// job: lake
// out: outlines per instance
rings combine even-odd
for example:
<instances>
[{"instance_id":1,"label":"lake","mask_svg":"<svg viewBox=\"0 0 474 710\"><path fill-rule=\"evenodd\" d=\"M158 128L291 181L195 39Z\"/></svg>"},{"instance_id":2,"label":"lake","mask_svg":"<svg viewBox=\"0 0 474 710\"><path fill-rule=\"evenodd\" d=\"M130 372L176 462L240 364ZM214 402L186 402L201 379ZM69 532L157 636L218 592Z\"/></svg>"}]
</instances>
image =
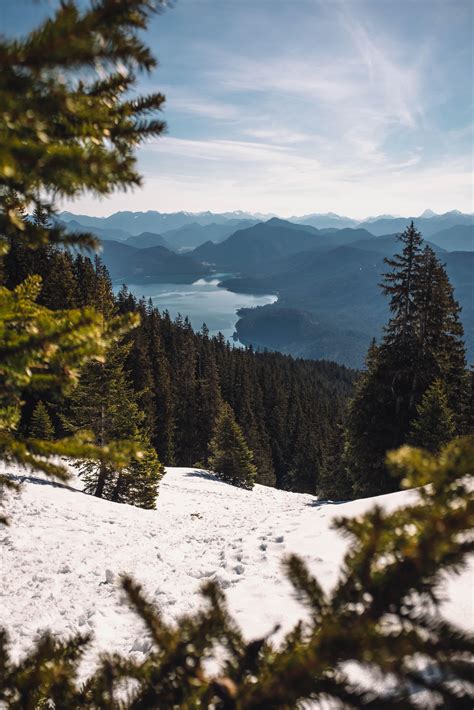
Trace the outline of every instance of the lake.
<instances>
[{"instance_id":1,"label":"lake","mask_svg":"<svg viewBox=\"0 0 474 710\"><path fill-rule=\"evenodd\" d=\"M139 298L143 296L147 299L151 298L154 305L161 311L168 310L173 319L180 313L183 317L187 316L195 330L200 330L204 321L207 325L212 336L220 332L229 340L233 342L233 336L238 318L237 311L241 308L249 308L274 303L278 297L274 295L259 295L237 294L217 286L224 277L229 278L230 274L221 274L210 277L202 278L191 284L168 284L164 283L144 284L126 284L130 291ZM120 284L113 288L117 292L120 288Z\"/></svg>"}]
</instances>

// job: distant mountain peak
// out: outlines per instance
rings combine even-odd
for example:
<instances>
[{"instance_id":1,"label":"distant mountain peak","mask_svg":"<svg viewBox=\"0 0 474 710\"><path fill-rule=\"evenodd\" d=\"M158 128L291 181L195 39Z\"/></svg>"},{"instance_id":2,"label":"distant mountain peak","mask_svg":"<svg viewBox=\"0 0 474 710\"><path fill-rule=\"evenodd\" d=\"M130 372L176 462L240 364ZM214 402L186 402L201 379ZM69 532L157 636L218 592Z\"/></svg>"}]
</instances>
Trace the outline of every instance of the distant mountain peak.
<instances>
[{"instance_id":1,"label":"distant mountain peak","mask_svg":"<svg viewBox=\"0 0 474 710\"><path fill-rule=\"evenodd\" d=\"M420 216L420 218L429 218L437 216L437 214L432 210L428 208L429 209L425 209L423 213Z\"/></svg>"}]
</instances>

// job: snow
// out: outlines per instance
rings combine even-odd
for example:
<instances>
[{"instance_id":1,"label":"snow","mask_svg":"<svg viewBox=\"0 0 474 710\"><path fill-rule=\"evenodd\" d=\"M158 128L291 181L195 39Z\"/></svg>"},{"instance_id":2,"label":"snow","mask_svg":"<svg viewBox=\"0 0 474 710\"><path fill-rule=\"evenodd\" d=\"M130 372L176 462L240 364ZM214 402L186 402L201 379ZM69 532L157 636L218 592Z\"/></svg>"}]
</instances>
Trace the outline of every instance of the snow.
<instances>
[{"instance_id":1,"label":"snow","mask_svg":"<svg viewBox=\"0 0 474 710\"><path fill-rule=\"evenodd\" d=\"M130 573L169 620L197 608L201 602L199 589L204 580L216 580L226 592L229 606L249 639L270 633L278 624L281 628L272 636L276 641L305 614L282 573L282 561L287 553L300 553L326 590L334 585L347 542L330 527L334 517L359 515L373 505L374 498L339 504L320 502L313 496L286 492L258 485L251 491L238 489L215 479L210 473L193 469L169 468L161 484L156 511L147 511L94 498L83 493L76 477L68 485L54 484L44 478L17 474L23 480L20 494L6 493L4 506L12 521L9 528L0 528L0 626L8 628L15 656L21 655L36 636L47 628L62 636L93 630L94 644L84 663L84 676L93 670L95 654L106 651L141 654L148 649L141 623L124 603L120 585L120 574ZM468 572L449 580L446 589L445 614L465 628L473 623L472 574ZM416 494L410 491L379 497L376 502L391 510L412 500Z\"/></svg>"}]
</instances>

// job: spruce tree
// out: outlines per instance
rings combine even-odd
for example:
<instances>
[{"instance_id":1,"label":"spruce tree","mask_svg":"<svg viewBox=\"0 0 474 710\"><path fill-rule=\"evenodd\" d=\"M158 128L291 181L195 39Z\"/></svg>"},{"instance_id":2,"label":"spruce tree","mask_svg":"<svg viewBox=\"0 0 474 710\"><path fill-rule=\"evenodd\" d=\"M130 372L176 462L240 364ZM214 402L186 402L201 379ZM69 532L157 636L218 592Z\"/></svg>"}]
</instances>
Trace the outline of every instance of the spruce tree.
<instances>
[{"instance_id":1,"label":"spruce tree","mask_svg":"<svg viewBox=\"0 0 474 710\"><path fill-rule=\"evenodd\" d=\"M159 460L156 452L147 439L142 435L140 439L140 457L133 457L128 466L118 471L114 484L110 491L110 499L115 502L125 503L147 509L155 509L159 483L164 473L164 468Z\"/></svg>"},{"instance_id":2,"label":"spruce tree","mask_svg":"<svg viewBox=\"0 0 474 710\"><path fill-rule=\"evenodd\" d=\"M317 494L320 499L341 500L347 500L352 498L353 494L352 486L353 482L348 474L344 464L344 426L339 423L334 428L327 442L323 455L323 461L317 487Z\"/></svg>"},{"instance_id":3,"label":"spruce tree","mask_svg":"<svg viewBox=\"0 0 474 710\"><path fill-rule=\"evenodd\" d=\"M368 354L367 368L357 384L356 393L349 406L344 454L344 464L353 482L353 495L374 495L395 490L399 484L389 473L385 464L385 453L408 441L413 420L417 417L417 408L425 392L436 379L440 380L444 387L455 416L457 434L465 430L467 388L467 379L463 330L459 318L459 308L445 269L430 247L422 248L421 236L412 223L400 237L403 248L402 253L385 261L393 269L384 276L383 292L390 297L391 316L380 345L373 344Z\"/></svg>"},{"instance_id":4,"label":"spruce tree","mask_svg":"<svg viewBox=\"0 0 474 710\"><path fill-rule=\"evenodd\" d=\"M29 428L29 436L35 439L52 440L54 437L54 427L48 411L44 403L40 400L36 405L33 411Z\"/></svg>"},{"instance_id":5,"label":"spruce tree","mask_svg":"<svg viewBox=\"0 0 474 710\"><path fill-rule=\"evenodd\" d=\"M6 282L0 291L0 328L2 335L0 354L0 413L1 455L4 461L29 465L65 479L67 471L52 455L93 456L94 448L78 437L41 446L37 439L32 443L18 437L24 394L45 386L65 389L75 382L80 366L92 358L102 356L106 347L137 321L129 317L104 324L103 318L91 309L50 311L41 301L41 268L34 265L50 245L67 244L96 247L98 241L88 233L72 235L53 221L59 202L89 193L96 197L141 184L141 178L136 169L134 150L144 139L161 134L165 124L156 116L165 99L161 94L134 95L137 73L152 70L156 63L150 51L139 36L157 5L149 0L128 0L124 3L113 0L98 0L88 7L70 0L56 8L52 15L23 38L0 38L1 73L0 79L0 253L7 259L18 244L36 250L36 257L20 277L24 281ZM109 460L126 460L125 452L108 451ZM26 219L25 214L33 210L35 219ZM23 266L19 260L17 278Z\"/></svg>"},{"instance_id":6,"label":"spruce tree","mask_svg":"<svg viewBox=\"0 0 474 710\"><path fill-rule=\"evenodd\" d=\"M466 359L465 347L463 342L464 332L460 317L461 309L454 297L453 289L444 266L428 244L420 257L419 277L416 283L414 302L417 314L417 334L420 355L412 389L412 399L419 400L418 392L423 391L437 378L443 381L449 404L456 413L456 422L458 434L463 431L468 386L467 382Z\"/></svg>"},{"instance_id":7,"label":"spruce tree","mask_svg":"<svg viewBox=\"0 0 474 710\"><path fill-rule=\"evenodd\" d=\"M412 425L411 432L408 438L411 445L426 449L435 454L452 439L456 431L455 417L449 407L445 388L440 380L435 380L431 386L427 389L420 403L417 407L417 416Z\"/></svg>"},{"instance_id":8,"label":"spruce tree","mask_svg":"<svg viewBox=\"0 0 474 710\"><path fill-rule=\"evenodd\" d=\"M228 404L224 402L215 422L214 433L209 445L209 466L218 476L222 480L236 486L250 490L254 484L257 472L253 462L253 455L246 442L242 432L235 419L234 413Z\"/></svg>"},{"instance_id":9,"label":"spruce tree","mask_svg":"<svg viewBox=\"0 0 474 710\"><path fill-rule=\"evenodd\" d=\"M137 452L129 466L119 467L108 462L105 456L99 460L89 459L79 461L76 465L84 481L84 489L95 496L138 505L140 501L145 501L147 507L152 507L158 493L157 486L162 470L155 453L143 432L144 416L138 405L137 399L125 370L126 356L131 346L122 344L113 346L108 352L104 363L92 362L83 369L78 385L71 395L69 402L69 416L65 417L65 426L72 431L90 430L93 444L105 453L122 441L128 441Z\"/></svg>"}]
</instances>

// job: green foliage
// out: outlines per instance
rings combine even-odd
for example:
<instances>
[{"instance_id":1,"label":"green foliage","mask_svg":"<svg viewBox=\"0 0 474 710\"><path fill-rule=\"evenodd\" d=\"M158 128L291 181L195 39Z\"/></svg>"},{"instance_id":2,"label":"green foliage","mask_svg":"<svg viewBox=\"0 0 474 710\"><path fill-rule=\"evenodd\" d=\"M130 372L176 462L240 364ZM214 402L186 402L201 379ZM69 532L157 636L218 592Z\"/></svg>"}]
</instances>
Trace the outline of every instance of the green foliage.
<instances>
[{"instance_id":1,"label":"green foliage","mask_svg":"<svg viewBox=\"0 0 474 710\"><path fill-rule=\"evenodd\" d=\"M421 402L417 407L417 416L413 423L409 441L412 445L424 448L433 453L437 452L453 438L456 428L454 416L448 405L448 399L442 382L437 380L426 390Z\"/></svg>"},{"instance_id":2,"label":"green foliage","mask_svg":"<svg viewBox=\"0 0 474 710\"><path fill-rule=\"evenodd\" d=\"M53 213L52 204L39 198L40 191L57 199L79 196L87 190L99 195L106 195L117 189L141 184L141 179L135 168L134 148L145 139L163 133L164 123L151 115L161 108L164 98L160 93L130 98L137 72L150 70L157 64L138 34L146 27L150 14L160 6L151 0L99 0L82 11L73 0L60 4L54 15L22 39L0 41L0 62L2 66L0 85L0 174L3 188L0 192L0 231L7 236L19 230L24 232L32 244L64 241L94 244L89 235L66 237L62 229L48 229L41 223L23 222L20 207L29 208L32 204L43 216Z\"/></svg>"},{"instance_id":3,"label":"green foliage","mask_svg":"<svg viewBox=\"0 0 474 710\"><path fill-rule=\"evenodd\" d=\"M28 466L66 479L66 468L51 460L52 456L66 455L123 465L130 456L126 446L94 447L86 430L74 437L55 442L18 436L24 400L42 397L46 390L64 391L76 383L81 365L91 360L100 361L108 345L138 323L135 315L105 321L107 305L100 300L99 313L80 301L80 292L66 291L73 272L71 256L52 247L56 244L75 244L93 248L98 242L88 234L69 235L53 221L58 200L90 193L100 196L141 183L135 168L134 150L140 142L163 131L165 125L155 117L165 98L159 94L131 97L138 71L149 71L156 63L139 36L153 11L161 6L149 0L100 0L81 10L73 0L58 5L55 14L22 39L0 38L0 251L5 260L2 266L2 284L6 271L15 276L0 288L0 455L5 462ZM43 285L40 274L53 262L52 279ZM32 218L25 217L28 210L33 211Z\"/></svg>"},{"instance_id":4,"label":"green foliage","mask_svg":"<svg viewBox=\"0 0 474 710\"><path fill-rule=\"evenodd\" d=\"M105 460L87 459L78 461L76 465L84 479L86 492L118 502L125 502L148 508L153 508L157 494L157 486L163 472L155 451L147 439L144 429L144 414L141 410L125 369L125 359L132 345L119 344L109 349L105 361L88 363L82 370L79 382L68 401L68 416L62 417L66 428L75 433L87 428L92 431L94 445L100 449L107 447L112 449L118 441L127 442L135 454L129 464L121 468Z\"/></svg>"},{"instance_id":5,"label":"green foliage","mask_svg":"<svg viewBox=\"0 0 474 710\"><path fill-rule=\"evenodd\" d=\"M132 459L128 466L120 472L111 496L112 500L125 503L147 509L154 509L158 492L158 485L164 473L164 468L159 460L155 450L148 442L142 440L140 456Z\"/></svg>"},{"instance_id":6,"label":"green foliage","mask_svg":"<svg viewBox=\"0 0 474 710\"><path fill-rule=\"evenodd\" d=\"M56 707L146 710L153 708L211 708L225 710L261 709L289 710L308 702L343 708L372 707L378 710L425 707L436 708L471 708L474 698L472 685L474 638L441 616L441 588L447 573L459 574L473 550L474 505L469 494L474 465L474 437L455 440L437 456L407 446L389 455L388 461L406 488L415 488L409 504L387 513L377 505L356 518L337 520L336 525L348 539L348 547L335 588L327 595L299 558L292 556L286 562L287 573L307 611L307 621L298 623L277 648L268 637L247 642L227 610L223 593L211 582L202 589L206 604L201 610L170 625L148 601L137 584L126 578L123 584L129 603L144 623L151 650L143 661L114 655L103 656L93 676L80 688L76 670L89 640L80 636L65 642L46 637L36 643L25 659L17 663L10 658L4 636L0 653L0 699L10 708L38 708L53 700ZM133 680L126 695L123 690Z\"/></svg>"},{"instance_id":7,"label":"green foliage","mask_svg":"<svg viewBox=\"0 0 474 710\"><path fill-rule=\"evenodd\" d=\"M235 419L234 413L228 404L224 404L216 418L214 432L209 447L210 451L209 466L224 481L236 486L248 489L253 487L257 472L253 462L253 455L246 442L242 432Z\"/></svg>"},{"instance_id":8,"label":"green foliage","mask_svg":"<svg viewBox=\"0 0 474 710\"><path fill-rule=\"evenodd\" d=\"M322 470L319 478L317 491L319 499L338 500L347 500L352 498L352 482L343 464L344 441L344 427L340 423L333 431L329 439L324 453Z\"/></svg>"},{"instance_id":9,"label":"green foliage","mask_svg":"<svg viewBox=\"0 0 474 710\"><path fill-rule=\"evenodd\" d=\"M321 462L331 430L341 418L354 380L354 372L330 362L296 360L278 353L256 353L249 349L231 348L222 336L210 337L208 333L195 333L186 319L171 320L167 311L161 313L148 302L136 299L124 286L117 298L118 313L138 313L141 324L126 337L131 346L126 365L141 408L145 413L151 441L161 459L169 465L195 466L197 461L208 468L209 446L216 414L224 401L231 405L246 442L254 456L253 462L257 469L257 483L315 494ZM290 469L295 473L291 479L287 476Z\"/></svg>"},{"instance_id":10,"label":"green foliage","mask_svg":"<svg viewBox=\"0 0 474 710\"><path fill-rule=\"evenodd\" d=\"M350 404L347 420L345 448L341 460L352 481L354 495L375 495L397 489L397 479L389 474L385 461L387 451L408 442L413 422L418 416L417 409L426 390L438 379L443 386L448 399L447 403L455 415L455 434L466 432L468 384L462 326L459 320L460 309L453 295L453 290L445 270L430 247L422 248L421 236L412 223L400 237L402 253L385 261L393 269L384 276L383 292L390 297L391 317L380 345L372 344L367 359L367 368L358 381L355 395Z\"/></svg>"},{"instance_id":11,"label":"green foliage","mask_svg":"<svg viewBox=\"0 0 474 710\"><path fill-rule=\"evenodd\" d=\"M85 454L102 458L103 454L92 447L86 434L73 438L51 442L38 440L19 439L16 432L20 421L22 398L25 391L40 393L46 389L63 390L76 382L80 366L86 361L101 356L108 341L121 334L132 321L129 317L112 321L105 329L99 315L92 308L52 312L36 302L41 286L41 278L32 276L12 291L0 287L0 455L4 461L30 467L64 479L68 477L65 467L60 464L51 462L45 457L65 455L78 456ZM122 448L113 460L120 460L126 451Z\"/></svg>"},{"instance_id":12,"label":"green foliage","mask_svg":"<svg viewBox=\"0 0 474 710\"><path fill-rule=\"evenodd\" d=\"M31 420L29 433L31 438L36 439L50 440L54 438L54 427L50 416L44 403L40 400L33 411Z\"/></svg>"}]
</instances>

